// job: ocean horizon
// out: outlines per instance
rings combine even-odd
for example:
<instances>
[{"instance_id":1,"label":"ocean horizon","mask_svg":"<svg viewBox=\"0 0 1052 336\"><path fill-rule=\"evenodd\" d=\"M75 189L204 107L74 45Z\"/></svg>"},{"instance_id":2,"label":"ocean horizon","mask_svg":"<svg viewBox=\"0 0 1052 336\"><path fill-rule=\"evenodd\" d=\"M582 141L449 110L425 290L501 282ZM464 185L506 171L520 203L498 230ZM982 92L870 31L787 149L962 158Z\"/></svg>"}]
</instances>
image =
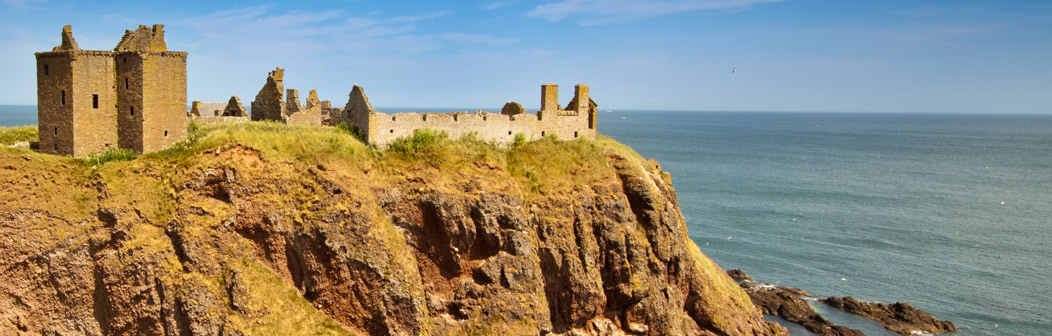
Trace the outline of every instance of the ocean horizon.
<instances>
[{"instance_id":1,"label":"ocean horizon","mask_svg":"<svg viewBox=\"0 0 1052 336\"><path fill-rule=\"evenodd\" d=\"M1051 275L1052 235L1048 213L1052 212L1052 115L1016 114L773 112L602 111L599 115L599 132L631 147L645 157L656 159L671 176L691 237L705 253L724 269L739 268L760 281L804 289L817 297L850 296L866 301L907 302L961 328L951 335L1037 335L1052 330L1052 315L1047 308L1052 299ZM872 322L811 301L812 305L829 319L872 335L894 335ZM0 126L36 125L34 105L0 105ZM382 111L433 111L476 110L440 108L419 109L377 108ZM812 333L788 324L794 336Z\"/></svg>"}]
</instances>

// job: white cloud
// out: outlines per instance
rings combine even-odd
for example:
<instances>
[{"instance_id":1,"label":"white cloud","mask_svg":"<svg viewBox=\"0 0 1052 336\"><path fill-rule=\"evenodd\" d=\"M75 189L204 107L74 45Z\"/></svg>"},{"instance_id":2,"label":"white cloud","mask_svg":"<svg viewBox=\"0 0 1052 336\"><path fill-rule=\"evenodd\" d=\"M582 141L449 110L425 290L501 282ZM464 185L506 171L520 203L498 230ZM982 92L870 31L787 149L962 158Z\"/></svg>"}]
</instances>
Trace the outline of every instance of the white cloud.
<instances>
[{"instance_id":1,"label":"white cloud","mask_svg":"<svg viewBox=\"0 0 1052 336\"><path fill-rule=\"evenodd\" d=\"M782 0L661 0L657 1L635 0L563 0L563 1L539 5L527 14L529 16L543 18L551 21L558 21L570 18L578 18L581 25L596 25L636 20L676 13L703 10L728 9L742 8L761 3L778 2Z\"/></svg>"},{"instance_id":2,"label":"white cloud","mask_svg":"<svg viewBox=\"0 0 1052 336\"><path fill-rule=\"evenodd\" d=\"M491 10L499 8L508 6L513 4L518 1L512 0L499 0L495 1L492 1L484 3L480 6L481 9L486 10Z\"/></svg>"},{"instance_id":3,"label":"white cloud","mask_svg":"<svg viewBox=\"0 0 1052 336\"><path fill-rule=\"evenodd\" d=\"M444 33L437 36L442 39L463 44L483 44L496 46L512 44L518 42L518 39L497 38L488 35L457 33Z\"/></svg>"},{"instance_id":4,"label":"white cloud","mask_svg":"<svg viewBox=\"0 0 1052 336\"><path fill-rule=\"evenodd\" d=\"M37 6L46 2L46 0L3 0L3 3L5 6L15 8L23 11L36 8Z\"/></svg>"}]
</instances>

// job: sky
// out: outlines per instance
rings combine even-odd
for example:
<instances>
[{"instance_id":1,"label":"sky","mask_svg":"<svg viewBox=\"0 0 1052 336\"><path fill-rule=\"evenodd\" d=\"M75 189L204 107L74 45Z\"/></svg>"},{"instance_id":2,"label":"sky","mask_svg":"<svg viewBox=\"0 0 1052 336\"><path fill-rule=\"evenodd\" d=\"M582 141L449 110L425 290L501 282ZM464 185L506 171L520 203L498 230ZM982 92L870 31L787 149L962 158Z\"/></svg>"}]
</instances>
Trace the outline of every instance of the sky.
<instances>
[{"instance_id":1,"label":"sky","mask_svg":"<svg viewBox=\"0 0 1052 336\"><path fill-rule=\"evenodd\" d=\"M236 94L248 106L264 83L268 72L278 66L285 68L285 87L298 89L302 98L315 88L321 98L343 107L354 84L362 86L375 107L492 109L514 100L531 109L539 108L541 83L559 83L562 104L572 99L574 84L588 84L601 110L645 110L988 113L1052 113L1052 1L1009 1L631 0L320 1L296 2L177 1L158 2L138 1L79 2L40 0L0 0L0 64L5 65L6 80L0 81L0 104L35 104L35 53L59 45L62 25L70 24L81 49L112 50L126 30L142 25L164 24L168 49L188 52L188 101L224 102Z\"/></svg>"}]
</instances>

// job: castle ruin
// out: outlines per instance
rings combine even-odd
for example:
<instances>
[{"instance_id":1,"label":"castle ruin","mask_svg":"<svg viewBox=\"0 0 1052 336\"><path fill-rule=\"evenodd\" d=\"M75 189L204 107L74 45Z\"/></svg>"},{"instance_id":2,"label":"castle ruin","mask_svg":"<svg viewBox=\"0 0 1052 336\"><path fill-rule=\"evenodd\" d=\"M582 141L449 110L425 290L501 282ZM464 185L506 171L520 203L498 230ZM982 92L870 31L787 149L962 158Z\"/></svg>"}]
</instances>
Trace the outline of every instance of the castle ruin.
<instances>
[{"instance_id":1,"label":"castle ruin","mask_svg":"<svg viewBox=\"0 0 1052 336\"><path fill-rule=\"evenodd\" d=\"M187 122L191 119L197 122L247 121L250 117L238 97L234 96L225 104L195 102L189 112L186 108L186 52L167 51L162 25L140 26L135 30L127 30L113 51L80 50L68 25L62 29L62 43L51 51L37 53L39 150L46 153L82 157L116 146L142 154L165 149L187 137ZM589 96L589 86L576 84L573 98L564 109L558 104L558 84L543 84L541 88L541 109L533 114L527 113L520 103L508 102L498 114L486 112L420 113L413 112L381 113L373 108L361 87L354 85L344 108L333 108L331 102L318 100L316 90L311 90L304 105L300 103L298 90L283 88L284 70L279 67L269 73L265 84L251 104L251 121L271 120L291 125L336 125L343 123L354 126L369 144L385 147L399 138L410 136L418 129L444 130L451 138L472 134L481 139L504 145L513 144L518 137L530 141L549 136L565 139L592 138L596 137L597 105Z\"/></svg>"},{"instance_id":2,"label":"castle ruin","mask_svg":"<svg viewBox=\"0 0 1052 336\"><path fill-rule=\"evenodd\" d=\"M191 104L191 109L188 116L193 122L202 123L231 122L238 122L249 121L248 112L243 105L239 97L233 95L227 103L193 101Z\"/></svg>"},{"instance_id":3,"label":"castle ruin","mask_svg":"<svg viewBox=\"0 0 1052 336\"><path fill-rule=\"evenodd\" d=\"M186 52L168 51L164 39L163 25L140 26L135 30L127 30L113 51L81 50L73 37L71 28L68 24L62 31L62 43L51 51L37 53L39 148L41 152L82 157L115 146L143 153L164 149L186 138Z\"/></svg>"},{"instance_id":4,"label":"castle ruin","mask_svg":"<svg viewBox=\"0 0 1052 336\"><path fill-rule=\"evenodd\" d=\"M355 85L349 95L349 99L342 115L342 121L357 128L368 143L381 147L385 147L399 138L411 136L416 129L429 129L445 131L450 136L455 138L474 133L481 139L504 145L511 145L520 134L526 142L549 136L554 136L561 139L594 138L596 136L597 106L589 97L589 86L581 84L576 85L574 97L564 109L558 105L558 84L543 84L541 88L541 109L535 114L526 113L521 104L513 102L507 103L499 115L479 110L474 113L461 112L445 113L422 113L408 112L387 114L375 111L361 87Z\"/></svg>"},{"instance_id":5,"label":"castle ruin","mask_svg":"<svg viewBox=\"0 0 1052 336\"><path fill-rule=\"evenodd\" d=\"M257 95L251 106L251 120L256 121L269 120L284 123L290 125L334 125L329 122L332 114L331 101L318 101L316 90L311 90L308 96L306 106L301 104L298 90L294 89L285 90L283 82L284 69L278 67L273 71L269 72L266 82Z\"/></svg>"}]
</instances>

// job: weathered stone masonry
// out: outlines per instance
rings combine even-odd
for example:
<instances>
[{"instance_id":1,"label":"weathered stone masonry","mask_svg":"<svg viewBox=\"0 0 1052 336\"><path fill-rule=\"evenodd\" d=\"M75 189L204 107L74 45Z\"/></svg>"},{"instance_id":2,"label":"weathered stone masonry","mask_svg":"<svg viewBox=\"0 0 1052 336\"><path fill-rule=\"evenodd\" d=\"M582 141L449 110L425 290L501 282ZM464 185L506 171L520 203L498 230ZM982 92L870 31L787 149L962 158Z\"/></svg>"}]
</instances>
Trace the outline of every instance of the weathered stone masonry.
<instances>
[{"instance_id":1,"label":"weathered stone masonry","mask_svg":"<svg viewBox=\"0 0 1052 336\"><path fill-rule=\"evenodd\" d=\"M48 153L82 157L114 145L141 153L164 149L186 138L186 53L167 51L163 33L163 25L141 26L133 31L129 29L113 51L92 51L79 49L68 25L63 28L61 45L48 52L36 53L38 85L38 113L40 134L40 151Z\"/></svg>"},{"instance_id":2,"label":"weathered stone masonry","mask_svg":"<svg viewBox=\"0 0 1052 336\"><path fill-rule=\"evenodd\" d=\"M576 84L574 97L565 109L560 108L558 102L558 86L554 84L543 84L542 90L541 110L535 114L523 113L522 105L510 101L499 115L480 111L473 113L460 112L448 113L381 113L374 110L361 87L354 85L343 114L343 121L356 127L370 143L383 148L399 138L411 135L417 129L430 129L446 131L450 137L456 138L471 133L476 133L479 138L500 144L507 145L514 143L516 136L521 133L526 141L536 140L546 136L555 136L561 139L592 138L596 137L597 106L589 97L588 85Z\"/></svg>"}]
</instances>

